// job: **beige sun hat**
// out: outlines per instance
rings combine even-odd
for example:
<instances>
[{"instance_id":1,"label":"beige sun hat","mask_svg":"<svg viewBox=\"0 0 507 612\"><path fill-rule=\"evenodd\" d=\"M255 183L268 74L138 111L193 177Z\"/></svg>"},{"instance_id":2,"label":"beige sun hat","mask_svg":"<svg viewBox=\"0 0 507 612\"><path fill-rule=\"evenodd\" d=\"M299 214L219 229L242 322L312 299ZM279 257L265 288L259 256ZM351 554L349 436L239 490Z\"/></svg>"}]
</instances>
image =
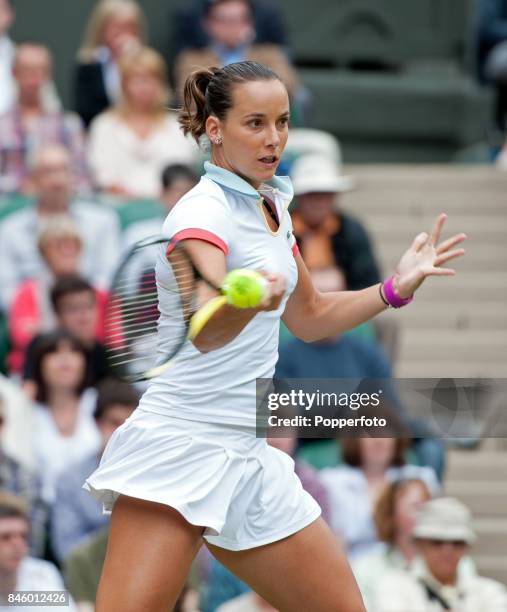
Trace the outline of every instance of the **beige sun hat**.
<instances>
[{"instance_id":1,"label":"beige sun hat","mask_svg":"<svg viewBox=\"0 0 507 612\"><path fill-rule=\"evenodd\" d=\"M473 543L476 538L472 525L472 515L468 508L461 502L455 498L443 497L428 501L423 505L417 514L415 526L412 531L412 537L422 539L433 539L443 541L463 541L469 544Z\"/></svg>"},{"instance_id":2,"label":"beige sun hat","mask_svg":"<svg viewBox=\"0 0 507 612\"><path fill-rule=\"evenodd\" d=\"M293 164L291 174L294 190L296 196L308 193L340 193L352 190L355 186L355 182L352 177L343 175L341 164L328 156L317 153L303 155L296 159Z\"/></svg>"}]
</instances>

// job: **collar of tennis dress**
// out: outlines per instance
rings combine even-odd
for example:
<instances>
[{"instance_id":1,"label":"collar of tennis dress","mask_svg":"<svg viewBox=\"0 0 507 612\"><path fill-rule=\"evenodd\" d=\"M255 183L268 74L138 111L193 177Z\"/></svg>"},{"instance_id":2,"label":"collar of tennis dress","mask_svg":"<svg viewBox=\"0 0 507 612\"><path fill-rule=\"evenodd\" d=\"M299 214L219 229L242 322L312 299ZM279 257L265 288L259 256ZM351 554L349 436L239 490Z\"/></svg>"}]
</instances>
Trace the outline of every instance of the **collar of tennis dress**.
<instances>
[{"instance_id":1,"label":"collar of tennis dress","mask_svg":"<svg viewBox=\"0 0 507 612\"><path fill-rule=\"evenodd\" d=\"M230 171L215 165L210 162L205 162L204 167L206 172L205 176L222 186L246 196L259 200L259 191L265 193L267 189L271 189L275 194L279 194L283 200L290 202L293 198L294 192L290 178L286 176L275 176L267 183L262 185L260 190L258 191L242 178Z\"/></svg>"}]
</instances>

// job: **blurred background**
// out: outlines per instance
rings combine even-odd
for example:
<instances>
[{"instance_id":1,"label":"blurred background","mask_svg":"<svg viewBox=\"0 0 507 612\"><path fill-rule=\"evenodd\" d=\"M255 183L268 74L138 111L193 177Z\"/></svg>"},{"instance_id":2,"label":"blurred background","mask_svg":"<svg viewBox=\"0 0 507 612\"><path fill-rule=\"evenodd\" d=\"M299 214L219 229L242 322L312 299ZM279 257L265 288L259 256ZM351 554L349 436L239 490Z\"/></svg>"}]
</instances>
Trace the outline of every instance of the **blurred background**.
<instances>
[{"instance_id":1,"label":"blurred background","mask_svg":"<svg viewBox=\"0 0 507 612\"><path fill-rule=\"evenodd\" d=\"M467 255L456 263L457 276L425 282L411 307L383 312L376 320L322 344L304 345L282 328L278 377L370 377L503 379L507 371L507 144L507 1L503 0L289 0L95 0L0 0L0 494L0 532L4 515L31 524L31 535L20 539L17 564L0 566L0 574L18 577L46 571L46 584L58 585L63 578L83 610L91 610L107 539L107 521L93 500L80 491L80 480L93 470L110 433L135 408L138 390L117 387L107 371L101 326L110 278L121 254L138 240L158 232L166 212L198 181L205 155L179 132L175 117L185 77L195 68L252 58L271 65L286 82L291 100L291 136L278 173L292 176L296 195L291 210L297 243L315 282L323 290L364 289L391 274L399 258L417 233L430 228L438 212L448 212L445 235L465 231ZM375 518L391 498L391 520L397 523L394 484L410 478L422 484L417 508L430 498L445 495L463 503L456 520L471 512L478 539L464 554L464 581L477 596L484 586L466 581L482 576L507 584L507 442L491 426L506 406L479 392L475 399L480 420L468 439L443 440L437 424L427 416L412 424L403 448L356 449L356 460L340 441L300 441L283 449L296 457L303 483L317 497L334 532L354 560L363 557L356 574L367 599L377 589L375 565L386 551L401 550L404 561L389 567L408 572L413 557L423 553L398 544L410 535L414 520L400 521L400 540L388 535ZM196 563L182 610L269 610L203 551ZM366 507L364 516L348 522L342 516ZM507 610L499 590L498 607L484 603L483 610ZM386 610L372 601L370 610Z\"/></svg>"}]
</instances>

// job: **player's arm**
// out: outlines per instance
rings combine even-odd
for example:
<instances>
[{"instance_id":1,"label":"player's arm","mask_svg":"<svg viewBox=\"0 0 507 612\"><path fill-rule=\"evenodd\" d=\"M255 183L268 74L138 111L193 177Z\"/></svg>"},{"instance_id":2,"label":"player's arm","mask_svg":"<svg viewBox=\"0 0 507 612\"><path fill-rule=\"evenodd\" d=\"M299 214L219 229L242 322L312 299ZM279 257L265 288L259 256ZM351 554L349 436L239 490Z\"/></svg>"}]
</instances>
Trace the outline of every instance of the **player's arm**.
<instances>
[{"instance_id":1,"label":"player's arm","mask_svg":"<svg viewBox=\"0 0 507 612\"><path fill-rule=\"evenodd\" d=\"M287 303L282 319L293 335L307 342L315 341L338 334L354 327L383 311L386 307L379 294L379 284L357 291L348 291L321 293L315 289L305 264L299 252L296 259L298 270L298 283Z\"/></svg>"},{"instance_id":2,"label":"player's arm","mask_svg":"<svg viewBox=\"0 0 507 612\"><path fill-rule=\"evenodd\" d=\"M296 257L299 277L296 288L289 299L282 319L292 333L300 339L310 342L332 336L352 328L368 320L387 308L379 293L380 283L358 291L349 291L321 293L314 288L308 272L299 253ZM446 262L464 254L464 249L452 248L467 238L465 234L457 234L439 244L441 230L446 218L446 214L440 214L430 234L423 232L416 237L397 265L393 287L400 298L407 298L415 292L427 276L448 276L456 274L454 270L441 267Z\"/></svg>"},{"instance_id":3,"label":"player's arm","mask_svg":"<svg viewBox=\"0 0 507 612\"><path fill-rule=\"evenodd\" d=\"M239 309L226 304L213 314L202 330L192 342L200 352L208 352L222 347L234 339L254 317L258 312L277 308L285 290L285 283L282 277L267 277L268 283L264 298L260 306L255 308ZM226 263L224 253L213 244L197 239L189 239L184 241L184 246L194 265L203 277L210 281L214 286L221 287L226 273ZM210 289L209 295L203 296L205 300L210 299L219 294Z\"/></svg>"}]
</instances>

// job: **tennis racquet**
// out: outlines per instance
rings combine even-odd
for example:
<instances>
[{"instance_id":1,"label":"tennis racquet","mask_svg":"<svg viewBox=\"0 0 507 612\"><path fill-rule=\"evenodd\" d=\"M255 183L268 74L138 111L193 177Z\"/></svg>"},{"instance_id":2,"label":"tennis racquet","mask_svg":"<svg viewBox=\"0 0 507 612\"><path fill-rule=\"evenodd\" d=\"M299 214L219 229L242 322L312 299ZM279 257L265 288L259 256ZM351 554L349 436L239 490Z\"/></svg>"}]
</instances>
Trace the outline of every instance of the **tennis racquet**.
<instances>
[{"instance_id":1,"label":"tennis racquet","mask_svg":"<svg viewBox=\"0 0 507 612\"><path fill-rule=\"evenodd\" d=\"M195 338L210 319L228 300L223 289L204 277L194 265L182 242L172 241L160 236L153 236L135 244L123 258L114 276L106 309L105 324L105 346L109 366L115 375L130 382L148 380L163 373L188 341Z\"/></svg>"}]
</instances>

